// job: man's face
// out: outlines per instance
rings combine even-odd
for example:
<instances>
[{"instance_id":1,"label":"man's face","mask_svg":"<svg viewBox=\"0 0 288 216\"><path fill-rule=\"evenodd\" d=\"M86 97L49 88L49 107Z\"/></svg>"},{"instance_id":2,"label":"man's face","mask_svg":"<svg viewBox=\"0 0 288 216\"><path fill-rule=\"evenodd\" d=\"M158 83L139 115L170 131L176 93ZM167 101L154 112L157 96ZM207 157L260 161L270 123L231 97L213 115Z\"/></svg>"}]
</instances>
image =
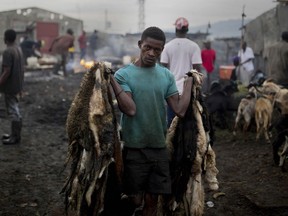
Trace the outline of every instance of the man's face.
<instances>
[{"instance_id":1,"label":"man's face","mask_svg":"<svg viewBox=\"0 0 288 216\"><path fill-rule=\"evenodd\" d=\"M245 50L247 46L247 43L245 42L243 42L242 47L243 50Z\"/></svg>"},{"instance_id":2,"label":"man's face","mask_svg":"<svg viewBox=\"0 0 288 216\"><path fill-rule=\"evenodd\" d=\"M141 62L141 66L144 67L150 67L154 66L157 60L160 56L163 50L164 46L164 42L160 40L157 40L149 37L142 41L138 41L138 45L141 51L140 54Z\"/></svg>"}]
</instances>

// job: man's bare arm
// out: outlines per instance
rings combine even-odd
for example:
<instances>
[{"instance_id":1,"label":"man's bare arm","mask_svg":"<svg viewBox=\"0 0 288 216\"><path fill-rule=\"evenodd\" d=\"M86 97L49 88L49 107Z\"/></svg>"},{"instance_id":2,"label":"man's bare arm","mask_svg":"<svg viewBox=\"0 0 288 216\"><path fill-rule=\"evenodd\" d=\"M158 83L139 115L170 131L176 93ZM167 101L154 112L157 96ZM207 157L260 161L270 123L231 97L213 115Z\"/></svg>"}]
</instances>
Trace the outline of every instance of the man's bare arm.
<instances>
[{"instance_id":1,"label":"man's bare arm","mask_svg":"<svg viewBox=\"0 0 288 216\"><path fill-rule=\"evenodd\" d=\"M0 86L4 84L10 75L10 70L11 72L10 67L3 67L3 72L0 77Z\"/></svg>"},{"instance_id":2,"label":"man's bare arm","mask_svg":"<svg viewBox=\"0 0 288 216\"><path fill-rule=\"evenodd\" d=\"M110 80L111 86L115 95L116 101L117 99L118 106L121 111L122 112L129 116L134 116L136 112L136 105L134 101L133 100L132 94L129 92L125 92L119 84L118 84L113 75L110 75Z\"/></svg>"},{"instance_id":3,"label":"man's bare arm","mask_svg":"<svg viewBox=\"0 0 288 216\"><path fill-rule=\"evenodd\" d=\"M193 78L191 77L187 77L184 83L184 85L183 92L181 96L178 94L172 95L171 97L167 98L167 102L169 106L170 106L177 116L182 117L184 117L185 114L189 105L190 101L192 88Z\"/></svg>"}]
</instances>

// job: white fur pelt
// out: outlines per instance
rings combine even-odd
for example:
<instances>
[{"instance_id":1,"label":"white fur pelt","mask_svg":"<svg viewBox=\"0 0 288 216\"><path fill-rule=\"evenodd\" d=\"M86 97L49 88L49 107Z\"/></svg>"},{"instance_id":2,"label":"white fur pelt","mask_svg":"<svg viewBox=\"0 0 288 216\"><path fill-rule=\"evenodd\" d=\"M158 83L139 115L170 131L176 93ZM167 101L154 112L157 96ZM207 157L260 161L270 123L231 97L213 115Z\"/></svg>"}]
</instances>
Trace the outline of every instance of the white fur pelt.
<instances>
[{"instance_id":1,"label":"white fur pelt","mask_svg":"<svg viewBox=\"0 0 288 216\"><path fill-rule=\"evenodd\" d=\"M194 118L196 119L197 123L197 148L196 155L195 159L191 168L191 174L188 182L186 191L183 197L183 202L185 209L186 216L200 216L204 214L204 200L205 196L204 192L203 179L207 182L210 189L213 190L217 190L219 186L218 185L217 175L219 171L216 167L216 155L208 141L210 141L209 134L204 128L201 114L204 111L203 108L198 100L194 100L192 104ZM173 155L173 145L172 141L175 134L175 130L179 121L179 117L175 117L172 122L167 135L167 145ZM195 96L191 98L196 98L200 91L198 90L201 86L201 78L202 74L192 70L193 81L193 90L192 92ZM180 205L174 202L171 207L172 211Z\"/></svg>"}]
</instances>

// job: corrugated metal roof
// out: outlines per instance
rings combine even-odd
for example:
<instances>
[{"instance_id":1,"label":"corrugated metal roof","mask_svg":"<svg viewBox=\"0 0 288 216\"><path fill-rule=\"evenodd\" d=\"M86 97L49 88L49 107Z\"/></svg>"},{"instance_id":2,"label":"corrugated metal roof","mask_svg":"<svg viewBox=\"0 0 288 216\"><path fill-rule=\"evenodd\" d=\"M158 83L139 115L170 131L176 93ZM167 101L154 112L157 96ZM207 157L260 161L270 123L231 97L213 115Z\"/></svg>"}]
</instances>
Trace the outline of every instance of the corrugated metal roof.
<instances>
[{"instance_id":1,"label":"corrugated metal roof","mask_svg":"<svg viewBox=\"0 0 288 216\"><path fill-rule=\"evenodd\" d=\"M64 16L62 17L66 16L64 17L77 21L82 21L82 20L72 17L65 15L64 14L52 11L37 7L29 7L25 8L20 8L3 11L0 11L0 15L2 13L6 14L5 13L17 12L19 11L24 12L28 10L31 10L34 14L34 11L40 11L56 14Z\"/></svg>"}]
</instances>

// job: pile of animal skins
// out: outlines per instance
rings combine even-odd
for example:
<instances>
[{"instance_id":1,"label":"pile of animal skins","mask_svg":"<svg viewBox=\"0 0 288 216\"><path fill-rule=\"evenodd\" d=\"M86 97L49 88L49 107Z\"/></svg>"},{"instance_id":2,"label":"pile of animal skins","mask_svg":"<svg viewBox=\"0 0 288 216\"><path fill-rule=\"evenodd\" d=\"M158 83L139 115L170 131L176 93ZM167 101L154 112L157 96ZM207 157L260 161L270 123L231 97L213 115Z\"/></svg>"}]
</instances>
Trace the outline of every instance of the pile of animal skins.
<instances>
[{"instance_id":1,"label":"pile of animal skins","mask_svg":"<svg viewBox=\"0 0 288 216\"><path fill-rule=\"evenodd\" d=\"M204 191L203 180L205 179L208 185L211 190L218 190L219 187L217 178L218 170L216 167L216 155L212 148L210 140L211 134L211 123L209 123L209 115L203 100L201 92L202 74L192 69L188 74L193 77L193 83L190 104L184 118L175 117L172 122L167 135L167 144L171 154L171 165L172 187L172 197L170 201L170 205L167 209L173 211L178 207L180 202L183 202L186 216L200 216L204 214Z\"/></svg>"},{"instance_id":2,"label":"pile of animal skins","mask_svg":"<svg viewBox=\"0 0 288 216\"><path fill-rule=\"evenodd\" d=\"M104 199L108 174L108 167L113 164L116 168L114 169L120 183L122 168L122 163L121 146L117 128L117 122L111 93L109 89L110 83L110 75L111 71L103 62L97 62L83 76L80 87L72 103L67 117L66 128L68 136L68 151L66 164L70 164L70 173L62 190L62 193L65 193L67 211L71 209L77 212L78 216L87 215L91 215L95 216L100 215L104 208Z\"/></svg>"}]
</instances>

